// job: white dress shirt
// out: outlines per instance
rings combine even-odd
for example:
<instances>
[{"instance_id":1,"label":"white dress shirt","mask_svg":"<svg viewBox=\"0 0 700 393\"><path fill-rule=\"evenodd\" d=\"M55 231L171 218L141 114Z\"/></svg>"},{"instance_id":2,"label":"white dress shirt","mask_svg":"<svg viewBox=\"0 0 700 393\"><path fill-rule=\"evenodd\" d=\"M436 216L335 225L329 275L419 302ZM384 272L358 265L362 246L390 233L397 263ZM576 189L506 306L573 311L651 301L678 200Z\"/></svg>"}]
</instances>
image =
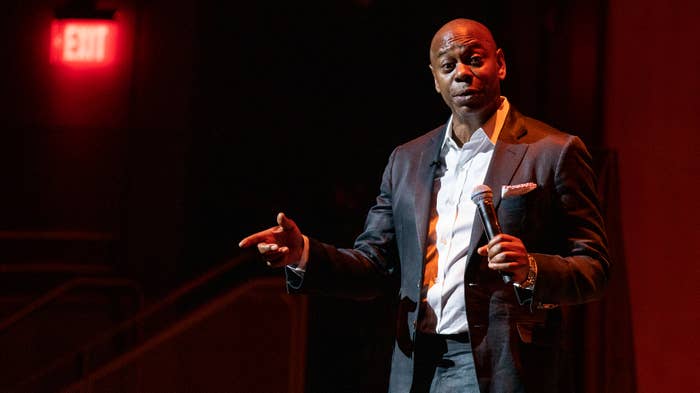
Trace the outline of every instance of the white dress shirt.
<instances>
[{"instance_id":1,"label":"white dress shirt","mask_svg":"<svg viewBox=\"0 0 700 393\"><path fill-rule=\"evenodd\" d=\"M421 319L419 323L419 330L430 333L447 334L468 332L464 285L464 277L472 228L477 206L471 201L471 193L474 187L483 183L499 135L509 108L508 100L503 97L501 105L493 116L480 128L474 132L469 140L459 147L452 137L452 116L448 121L446 134L440 154L441 165L436 171L433 188L429 230L425 259L423 288L421 292Z\"/></svg>"}]
</instances>

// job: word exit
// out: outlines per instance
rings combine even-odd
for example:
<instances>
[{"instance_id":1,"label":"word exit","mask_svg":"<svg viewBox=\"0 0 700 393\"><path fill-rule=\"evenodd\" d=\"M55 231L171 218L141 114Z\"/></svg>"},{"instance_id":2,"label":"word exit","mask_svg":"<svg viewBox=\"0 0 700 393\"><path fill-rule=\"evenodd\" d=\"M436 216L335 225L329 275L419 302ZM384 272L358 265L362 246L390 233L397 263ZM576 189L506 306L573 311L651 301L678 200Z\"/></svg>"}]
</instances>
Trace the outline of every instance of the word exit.
<instances>
[{"instance_id":1,"label":"word exit","mask_svg":"<svg viewBox=\"0 0 700 393\"><path fill-rule=\"evenodd\" d=\"M113 61L115 56L116 27L114 22L102 20L54 20L52 26L51 63L58 63L80 65L104 65Z\"/></svg>"}]
</instances>

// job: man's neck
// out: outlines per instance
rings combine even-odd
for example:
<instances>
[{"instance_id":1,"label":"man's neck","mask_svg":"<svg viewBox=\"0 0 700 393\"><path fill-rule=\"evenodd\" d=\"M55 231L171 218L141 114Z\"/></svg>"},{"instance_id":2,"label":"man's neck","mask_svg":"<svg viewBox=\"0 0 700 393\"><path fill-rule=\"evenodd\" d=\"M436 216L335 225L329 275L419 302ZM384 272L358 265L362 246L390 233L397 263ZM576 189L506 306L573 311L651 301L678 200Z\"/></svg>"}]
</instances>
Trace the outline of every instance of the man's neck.
<instances>
[{"instance_id":1,"label":"man's neck","mask_svg":"<svg viewBox=\"0 0 700 393\"><path fill-rule=\"evenodd\" d=\"M452 128L452 137L459 147L470 140L473 134L487 122L496 112L500 106L503 98L499 98L490 105L484 108L484 110L478 113L465 117L460 117L454 114L453 113Z\"/></svg>"}]
</instances>

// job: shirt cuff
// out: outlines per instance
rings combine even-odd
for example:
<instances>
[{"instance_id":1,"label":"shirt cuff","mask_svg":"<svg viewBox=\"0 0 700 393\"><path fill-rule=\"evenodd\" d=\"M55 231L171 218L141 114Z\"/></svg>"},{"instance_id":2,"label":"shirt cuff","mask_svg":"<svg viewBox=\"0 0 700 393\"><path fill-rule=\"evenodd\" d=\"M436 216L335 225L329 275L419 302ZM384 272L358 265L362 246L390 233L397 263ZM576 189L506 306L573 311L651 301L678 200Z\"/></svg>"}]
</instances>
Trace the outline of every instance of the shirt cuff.
<instances>
[{"instance_id":1,"label":"shirt cuff","mask_svg":"<svg viewBox=\"0 0 700 393\"><path fill-rule=\"evenodd\" d=\"M303 235L304 244L301 257L297 264L292 264L285 266L285 273L287 280L288 291L292 292L296 291L300 289L304 278L306 265L308 260L309 252L309 242L308 237Z\"/></svg>"},{"instance_id":2,"label":"shirt cuff","mask_svg":"<svg viewBox=\"0 0 700 393\"><path fill-rule=\"evenodd\" d=\"M303 235L303 247L302 254L300 259L297 263L288 266L292 271L302 277L304 275L309 256L309 240L307 236Z\"/></svg>"}]
</instances>

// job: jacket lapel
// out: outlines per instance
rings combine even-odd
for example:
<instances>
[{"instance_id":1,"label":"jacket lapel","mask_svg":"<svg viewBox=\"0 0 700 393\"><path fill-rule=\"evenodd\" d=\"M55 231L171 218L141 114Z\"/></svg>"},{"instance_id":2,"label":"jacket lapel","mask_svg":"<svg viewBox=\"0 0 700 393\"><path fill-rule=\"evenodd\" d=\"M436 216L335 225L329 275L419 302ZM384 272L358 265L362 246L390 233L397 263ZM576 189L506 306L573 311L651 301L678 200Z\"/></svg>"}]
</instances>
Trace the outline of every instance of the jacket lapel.
<instances>
[{"instance_id":1,"label":"jacket lapel","mask_svg":"<svg viewBox=\"0 0 700 393\"><path fill-rule=\"evenodd\" d=\"M418 236L418 243L420 248L421 256L425 253L426 242L430 218L430 207L433 189L433 184L436 167L433 163L440 159L440 151L445 135L446 124L441 131L435 134L430 140L421 154L418 167L416 171L414 180L416 184L414 202L416 232Z\"/></svg>"},{"instance_id":2,"label":"jacket lapel","mask_svg":"<svg viewBox=\"0 0 700 393\"><path fill-rule=\"evenodd\" d=\"M484 180L484 184L490 187L493 192L493 200L494 208L497 209L501 200L501 185L509 185L528 148L527 144L519 143L519 139L526 135L527 131L521 119L520 115L515 109L511 107L494 149L494 151ZM469 254L470 256L474 254L480 240L484 234L484 229L477 210L474 219L474 223L470 239Z\"/></svg>"}]
</instances>

